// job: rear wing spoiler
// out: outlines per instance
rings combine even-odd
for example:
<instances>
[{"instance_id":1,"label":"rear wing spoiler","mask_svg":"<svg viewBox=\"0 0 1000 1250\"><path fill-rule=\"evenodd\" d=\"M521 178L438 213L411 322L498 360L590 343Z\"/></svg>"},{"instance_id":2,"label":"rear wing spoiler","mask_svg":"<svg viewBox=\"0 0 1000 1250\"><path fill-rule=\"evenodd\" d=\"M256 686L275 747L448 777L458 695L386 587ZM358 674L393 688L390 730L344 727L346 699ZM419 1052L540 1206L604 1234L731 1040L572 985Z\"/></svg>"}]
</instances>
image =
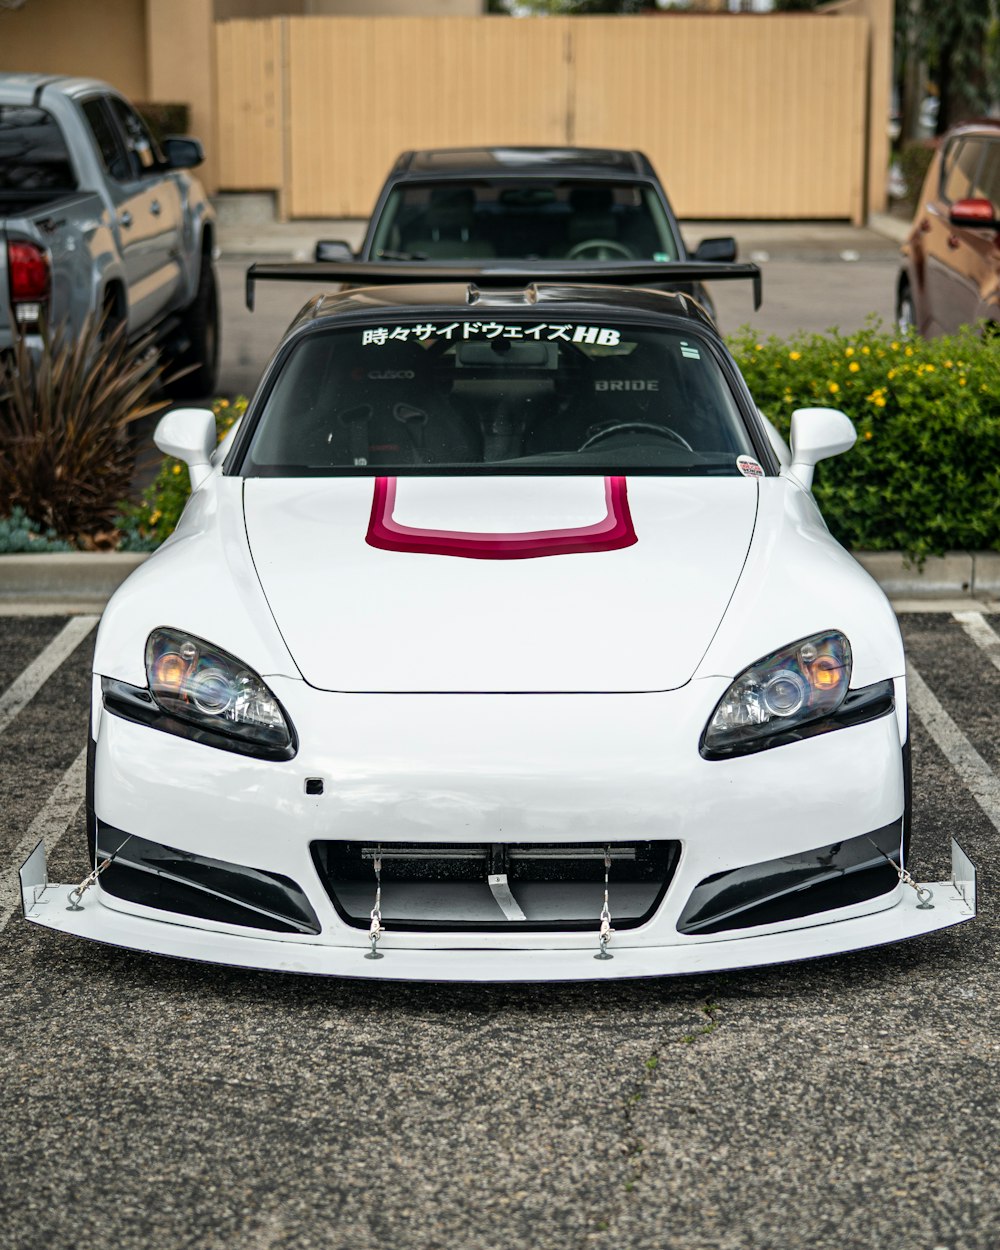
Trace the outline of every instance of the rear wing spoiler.
<instances>
[{"instance_id":1,"label":"rear wing spoiler","mask_svg":"<svg viewBox=\"0 0 1000 1250\"><path fill-rule=\"evenodd\" d=\"M596 264L586 261L534 261L474 264L465 261L431 264L423 262L336 261L252 264L246 273L246 307L253 312L255 300L255 284L260 281L298 281L322 288L346 283L363 286L420 283L471 283L482 287L537 283L574 283L620 286L643 286L723 280L747 280L753 283L754 310L760 307L762 296L762 273L756 264L737 262L653 262L638 260Z\"/></svg>"}]
</instances>

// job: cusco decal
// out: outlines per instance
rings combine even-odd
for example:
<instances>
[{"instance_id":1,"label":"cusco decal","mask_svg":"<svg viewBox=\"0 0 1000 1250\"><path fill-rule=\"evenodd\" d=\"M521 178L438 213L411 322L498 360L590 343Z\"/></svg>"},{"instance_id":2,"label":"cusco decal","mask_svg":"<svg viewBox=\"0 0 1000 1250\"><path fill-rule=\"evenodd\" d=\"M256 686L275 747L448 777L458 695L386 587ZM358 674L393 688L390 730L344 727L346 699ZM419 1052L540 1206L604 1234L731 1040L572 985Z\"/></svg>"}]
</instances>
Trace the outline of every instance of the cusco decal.
<instances>
[{"instance_id":1,"label":"cusco decal","mask_svg":"<svg viewBox=\"0 0 1000 1250\"><path fill-rule=\"evenodd\" d=\"M575 528L517 533L482 533L423 529L401 525L393 519L397 481L396 477L379 477L375 479L373 503L366 541L372 547L391 551L430 554L477 559L521 559L616 550L634 545L637 541L629 509L625 476L605 477L606 517L595 524Z\"/></svg>"}]
</instances>

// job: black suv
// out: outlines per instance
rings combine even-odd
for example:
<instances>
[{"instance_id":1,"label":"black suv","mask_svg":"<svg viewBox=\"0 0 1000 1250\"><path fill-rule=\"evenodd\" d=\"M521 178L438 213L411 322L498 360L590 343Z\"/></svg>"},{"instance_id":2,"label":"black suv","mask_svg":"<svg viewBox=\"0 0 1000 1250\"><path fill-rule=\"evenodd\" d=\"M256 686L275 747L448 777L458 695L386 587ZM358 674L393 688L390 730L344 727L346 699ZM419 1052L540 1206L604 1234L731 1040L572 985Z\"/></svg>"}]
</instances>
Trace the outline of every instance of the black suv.
<instances>
[{"instance_id":1,"label":"black suv","mask_svg":"<svg viewBox=\"0 0 1000 1250\"><path fill-rule=\"evenodd\" d=\"M679 261L734 261L738 251L733 237L706 239L692 255L687 252L670 202L648 158L638 151L582 148L492 147L411 151L398 157L379 195L358 259L375 261L556 260L614 262L641 260L668 263ZM325 242L317 245L317 261L354 258L347 243ZM697 285L665 281L664 286L694 294L715 314L704 289Z\"/></svg>"}]
</instances>

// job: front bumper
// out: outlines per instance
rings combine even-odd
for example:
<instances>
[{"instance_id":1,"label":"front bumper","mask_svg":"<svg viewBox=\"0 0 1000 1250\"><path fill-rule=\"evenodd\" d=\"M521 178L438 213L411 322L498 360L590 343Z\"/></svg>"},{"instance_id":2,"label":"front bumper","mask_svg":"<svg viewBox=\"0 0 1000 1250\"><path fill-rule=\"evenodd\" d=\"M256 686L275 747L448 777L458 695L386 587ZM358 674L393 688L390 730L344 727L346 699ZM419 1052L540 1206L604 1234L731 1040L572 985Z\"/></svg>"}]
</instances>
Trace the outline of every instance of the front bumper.
<instances>
[{"instance_id":1,"label":"front bumper","mask_svg":"<svg viewBox=\"0 0 1000 1250\"><path fill-rule=\"evenodd\" d=\"M876 885L869 889L872 853L897 860L904 787L899 724L896 714L743 758L709 763L697 754L698 734L728 681L712 677L665 695L374 696L325 694L281 678L271 682L300 730L300 749L293 761L261 761L203 746L101 710L99 678L95 683L94 820L102 855L135 838L116 868L86 894L82 911L66 911L66 887L46 885L43 852L27 862L24 880L25 917L35 923L130 948L226 964L336 975L429 980L564 980L692 973L813 957L895 941L961 922L974 914L974 873L958 851L956 875L964 893L939 882L933 910L918 910L916 896L876 861ZM672 844L678 852L661 864L665 893L614 933L610 960L597 961L599 900L574 910L576 925L478 927L387 924L378 949L385 958L369 961L366 924L336 897L317 846L407 844L439 849L468 843L527 848ZM254 916L187 902L194 886L219 890ZM838 887L813 905L825 878Z\"/></svg>"},{"instance_id":2,"label":"front bumper","mask_svg":"<svg viewBox=\"0 0 1000 1250\"><path fill-rule=\"evenodd\" d=\"M22 903L26 920L55 930L124 948L222 965L307 974L386 980L461 982L516 982L606 980L704 973L814 958L877 946L933 932L972 919L976 913L976 871L953 838L951 880L933 883L932 909L920 909L915 891L902 888L893 895L893 905L872 914L775 933L666 946L630 945L631 934L615 940L612 959L596 959L594 944L582 949L518 948L489 950L392 946L391 935L382 943L383 959L366 960L363 947L335 945L297 936L276 940L257 935L225 933L111 909L103 901L99 887L85 894L78 911L69 906L70 885L48 883L44 844L39 844L20 870Z\"/></svg>"}]
</instances>

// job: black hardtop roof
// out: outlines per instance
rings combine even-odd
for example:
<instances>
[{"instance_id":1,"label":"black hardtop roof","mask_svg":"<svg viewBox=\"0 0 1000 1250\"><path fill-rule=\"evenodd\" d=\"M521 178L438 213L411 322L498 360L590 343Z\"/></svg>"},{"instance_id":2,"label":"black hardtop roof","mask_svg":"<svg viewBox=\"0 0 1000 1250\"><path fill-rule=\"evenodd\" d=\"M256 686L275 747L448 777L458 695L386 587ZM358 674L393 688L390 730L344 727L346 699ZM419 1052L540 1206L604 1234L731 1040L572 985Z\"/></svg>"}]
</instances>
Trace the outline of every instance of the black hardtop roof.
<instances>
[{"instance_id":1,"label":"black hardtop roof","mask_svg":"<svg viewBox=\"0 0 1000 1250\"><path fill-rule=\"evenodd\" d=\"M542 310L558 305L573 306L579 315L591 317L624 312L683 319L716 339L720 338L717 328L700 304L689 294L639 288L575 284L531 283L523 287L481 289L474 283L429 284L351 288L335 293L317 295L302 309L289 328L289 334L307 324L333 322L347 315L367 314L385 321L387 313L410 315L418 309L445 309L449 316L468 317L480 312L494 317L501 311L531 314L533 310L540 316L552 315Z\"/></svg>"},{"instance_id":2,"label":"black hardtop roof","mask_svg":"<svg viewBox=\"0 0 1000 1250\"><path fill-rule=\"evenodd\" d=\"M395 181L414 179L486 177L495 178L513 177L608 178L656 178L655 172L647 157L641 151L572 147L519 146L494 146L406 151L398 157L389 177Z\"/></svg>"}]
</instances>

